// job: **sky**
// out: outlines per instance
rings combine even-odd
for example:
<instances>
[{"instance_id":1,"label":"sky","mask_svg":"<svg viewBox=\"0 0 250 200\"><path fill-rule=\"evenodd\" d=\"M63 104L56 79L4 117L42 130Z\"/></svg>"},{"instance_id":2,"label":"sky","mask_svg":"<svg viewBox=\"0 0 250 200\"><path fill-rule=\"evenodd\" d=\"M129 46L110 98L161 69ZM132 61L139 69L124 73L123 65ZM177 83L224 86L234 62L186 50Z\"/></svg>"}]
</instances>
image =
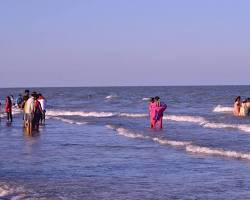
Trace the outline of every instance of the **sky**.
<instances>
[{"instance_id":1,"label":"sky","mask_svg":"<svg viewBox=\"0 0 250 200\"><path fill-rule=\"evenodd\" d=\"M52 0L7 0L0 2L0 87L8 87L101 86L123 86L212 85L250 85L250 39L250 0L244 0Z\"/></svg>"}]
</instances>

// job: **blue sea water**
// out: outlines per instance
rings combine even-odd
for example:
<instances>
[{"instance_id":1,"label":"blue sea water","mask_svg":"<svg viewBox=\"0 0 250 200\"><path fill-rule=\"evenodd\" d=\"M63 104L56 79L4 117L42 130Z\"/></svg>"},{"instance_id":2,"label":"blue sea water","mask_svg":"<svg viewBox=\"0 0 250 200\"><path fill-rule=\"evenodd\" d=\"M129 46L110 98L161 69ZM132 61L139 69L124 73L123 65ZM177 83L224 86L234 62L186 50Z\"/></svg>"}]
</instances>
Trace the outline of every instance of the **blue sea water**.
<instances>
[{"instance_id":1,"label":"blue sea water","mask_svg":"<svg viewBox=\"0 0 250 200\"><path fill-rule=\"evenodd\" d=\"M6 124L5 116L1 114L0 135L0 199L92 199L115 199L119 200L132 199L191 199L250 199L250 118L237 118L232 115L232 105L235 97L239 95L245 98L250 96L250 86L197 86L195 87L123 87L57 88L36 88L30 89L42 92L48 101L46 125L41 127L39 132L30 137L24 133L22 127L22 113L15 108L14 120L13 124ZM163 130L149 130L148 109L148 97L159 95L162 101L168 104L168 108L165 114ZM3 104L4 96L12 94L16 96L25 89L14 88L10 89L0 89L0 95Z\"/></svg>"}]
</instances>

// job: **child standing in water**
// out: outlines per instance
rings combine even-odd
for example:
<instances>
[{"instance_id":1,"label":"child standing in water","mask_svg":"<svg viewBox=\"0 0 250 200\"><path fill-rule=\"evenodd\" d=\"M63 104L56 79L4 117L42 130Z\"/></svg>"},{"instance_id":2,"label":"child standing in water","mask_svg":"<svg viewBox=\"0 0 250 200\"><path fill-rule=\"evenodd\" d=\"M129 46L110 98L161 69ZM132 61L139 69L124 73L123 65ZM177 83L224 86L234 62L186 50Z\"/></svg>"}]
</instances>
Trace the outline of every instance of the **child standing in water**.
<instances>
[{"instance_id":1,"label":"child standing in water","mask_svg":"<svg viewBox=\"0 0 250 200\"><path fill-rule=\"evenodd\" d=\"M6 98L5 105L5 111L7 115L7 120L8 122L12 122L13 118L12 120L12 104L11 99L8 95Z\"/></svg>"}]
</instances>

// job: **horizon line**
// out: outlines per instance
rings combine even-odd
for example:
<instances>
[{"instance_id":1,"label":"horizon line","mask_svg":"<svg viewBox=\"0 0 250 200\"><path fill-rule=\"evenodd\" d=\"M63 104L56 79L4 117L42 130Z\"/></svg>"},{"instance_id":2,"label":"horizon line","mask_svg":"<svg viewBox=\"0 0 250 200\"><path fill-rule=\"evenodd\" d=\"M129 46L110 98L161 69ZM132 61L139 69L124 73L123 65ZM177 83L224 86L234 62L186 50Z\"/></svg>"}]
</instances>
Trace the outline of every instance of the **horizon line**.
<instances>
[{"instance_id":1,"label":"horizon line","mask_svg":"<svg viewBox=\"0 0 250 200\"><path fill-rule=\"evenodd\" d=\"M99 86L95 85L91 86L30 86L10 87L0 87L0 89L16 89L21 88L19 89L28 88L97 88L112 87L116 88L117 87L207 87L216 86L220 87L227 86L250 86L250 85L244 84L211 84L191 85L193 84L187 85L176 85L172 84L174 85L113 85Z\"/></svg>"}]
</instances>

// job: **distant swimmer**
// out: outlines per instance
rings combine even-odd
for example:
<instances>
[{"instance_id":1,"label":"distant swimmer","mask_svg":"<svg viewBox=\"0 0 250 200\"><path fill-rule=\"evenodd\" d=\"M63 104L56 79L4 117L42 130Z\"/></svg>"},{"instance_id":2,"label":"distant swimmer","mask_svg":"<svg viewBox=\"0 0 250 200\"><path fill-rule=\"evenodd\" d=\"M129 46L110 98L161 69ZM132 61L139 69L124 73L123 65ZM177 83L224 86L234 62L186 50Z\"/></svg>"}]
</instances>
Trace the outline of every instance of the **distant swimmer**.
<instances>
[{"instance_id":1,"label":"distant swimmer","mask_svg":"<svg viewBox=\"0 0 250 200\"><path fill-rule=\"evenodd\" d=\"M156 96L157 97L152 98L149 106L150 118L150 127L153 128L157 128L158 124L159 126L159 128L162 129L163 127L163 116L165 109L166 111L167 105L165 103L161 102L160 101L160 97Z\"/></svg>"},{"instance_id":2,"label":"distant swimmer","mask_svg":"<svg viewBox=\"0 0 250 200\"><path fill-rule=\"evenodd\" d=\"M235 100L234 104L234 108L233 111L235 116L239 116L240 115L241 103L241 98L239 95Z\"/></svg>"},{"instance_id":3,"label":"distant swimmer","mask_svg":"<svg viewBox=\"0 0 250 200\"><path fill-rule=\"evenodd\" d=\"M13 121L12 114L12 102L10 96L8 96L6 97L5 106L5 111L7 115L7 122L12 122Z\"/></svg>"}]
</instances>

